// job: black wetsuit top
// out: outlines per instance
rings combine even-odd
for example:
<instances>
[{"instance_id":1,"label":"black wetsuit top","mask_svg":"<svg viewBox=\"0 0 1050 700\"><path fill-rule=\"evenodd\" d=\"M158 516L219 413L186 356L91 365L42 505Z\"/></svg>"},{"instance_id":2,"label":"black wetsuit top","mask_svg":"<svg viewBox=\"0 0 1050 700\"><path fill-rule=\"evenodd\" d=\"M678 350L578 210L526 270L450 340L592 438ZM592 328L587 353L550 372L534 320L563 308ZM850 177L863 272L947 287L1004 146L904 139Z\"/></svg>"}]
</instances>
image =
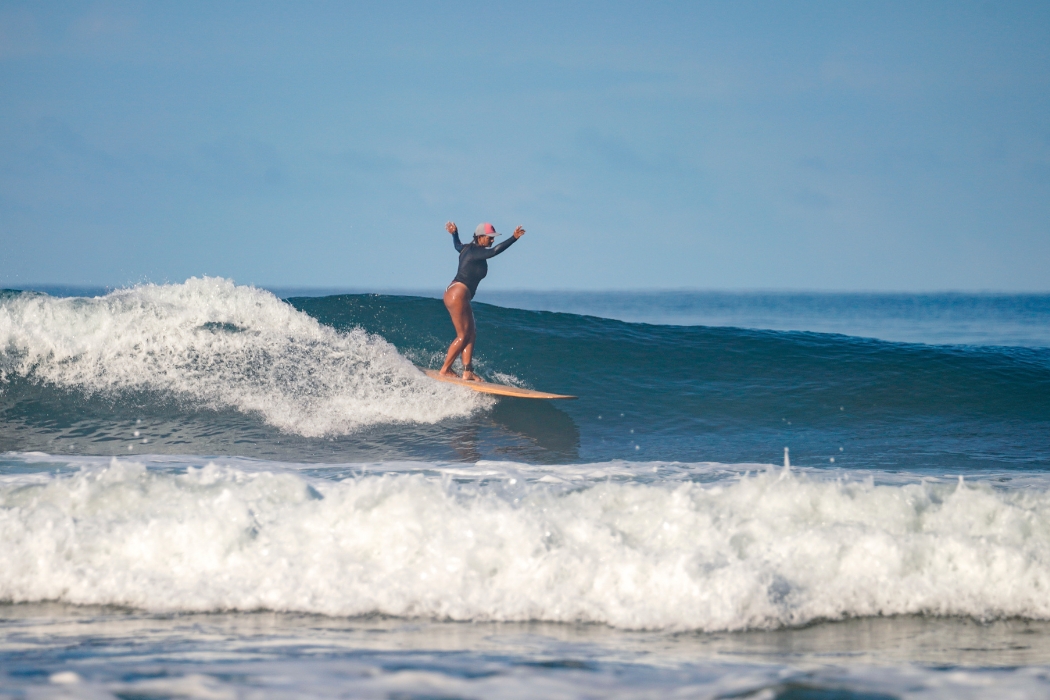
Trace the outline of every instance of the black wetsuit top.
<instances>
[{"instance_id":1,"label":"black wetsuit top","mask_svg":"<svg viewBox=\"0 0 1050 700\"><path fill-rule=\"evenodd\" d=\"M462 244L459 237L458 232L453 234L454 247L460 254L459 267L453 283L460 282L467 286L473 299L479 283L487 275L488 267L486 261L504 251L517 240L512 236L503 242L490 248L486 248L475 243Z\"/></svg>"}]
</instances>

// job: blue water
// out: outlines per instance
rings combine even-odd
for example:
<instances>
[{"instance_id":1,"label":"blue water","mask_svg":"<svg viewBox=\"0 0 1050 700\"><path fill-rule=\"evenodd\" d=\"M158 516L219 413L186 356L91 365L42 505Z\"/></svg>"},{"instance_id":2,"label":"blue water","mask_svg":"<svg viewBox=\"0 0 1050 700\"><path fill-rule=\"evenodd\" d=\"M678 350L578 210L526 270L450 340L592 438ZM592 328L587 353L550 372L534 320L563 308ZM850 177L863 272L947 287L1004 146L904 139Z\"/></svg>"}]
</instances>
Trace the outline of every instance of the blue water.
<instances>
[{"instance_id":1,"label":"blue water","mask_svg":"<svg viewBox=\"0 0 1050 700\"><path fill-rule=\"evenodd\" d=\"M941 345L981 345L1050 347L1050 295L932 293L920 294L886 293L640 292L570 292L566 293L481 291L477 299L500 306L593 315L625 321L664 325L730 326L739 328L804 331L839 334L899 342Z\"/></svg>"},{"instance_id":2,"label":"blue water","mask_svg":"<svg viewBox=\"0 0 1050 700\"><path fill-rule=\"evenodd\" d=\"M414 366L438 366L453 331L440 300L418 295L272 293L214 279L111 291L54 288L0 293L0 628L0 694L101 697L325 697L656 696L678 691L697 697L979 697L989 683L1034 698L1050 686L1050 341L1050 296L658 293L480 293L475 306L479 337L475 365L489 379L577 395L574 402L499 401L426 379Z\"/></svg>"}]
</instances>

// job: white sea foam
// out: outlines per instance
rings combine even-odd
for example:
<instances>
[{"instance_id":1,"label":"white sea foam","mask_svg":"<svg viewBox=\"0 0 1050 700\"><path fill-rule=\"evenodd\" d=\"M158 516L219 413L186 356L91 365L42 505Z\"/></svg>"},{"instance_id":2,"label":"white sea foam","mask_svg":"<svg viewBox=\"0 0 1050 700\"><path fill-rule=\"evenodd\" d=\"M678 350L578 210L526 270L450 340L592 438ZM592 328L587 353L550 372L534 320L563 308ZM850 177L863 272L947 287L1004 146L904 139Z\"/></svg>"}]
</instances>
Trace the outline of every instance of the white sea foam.
<instances>
[{"instance_id":1,"label":"white sea foam","mask_svg":"<svg viewBox=\"0 0 1050 700\"><path fill-rule=\"evenodd\" d=\"M266 609L345 615L375 613L460 620L594 621L624 628L721 630L805 624L816 619L904 614L1050 618L1050 490L1046 488L1002 489L982 482L879 484L869 480L822 479L770 468L745 477L736 473L707 483L577 480L571 488L530 478L486 479L487 466L475 482L466 474L386 473L333 481L279 468L248 470L213 464L176 473L115 459L106 466L82 466L75 474L0 483L0 600L130 605L152 610L204 611Z\"/></svg>"},{"instance_id":2,"label":"white sea foam","mask_svg":"<svg viewBox=\"0 0 1050 700\"><path fill-rule=\"evenodd\" d=\"M431 422L466 414L488 404L482 396L428 380L386 341L361 331L337 332L265 291L214 278L192 279L182 284L138 286L95 298L61 298L26 294L0 299L0 374L23 376L61 387L96 393L131 391L160 391L205 407L257 413L277 428L307 436L345 433L379 422Z\"/></svg>"}]
</instances>

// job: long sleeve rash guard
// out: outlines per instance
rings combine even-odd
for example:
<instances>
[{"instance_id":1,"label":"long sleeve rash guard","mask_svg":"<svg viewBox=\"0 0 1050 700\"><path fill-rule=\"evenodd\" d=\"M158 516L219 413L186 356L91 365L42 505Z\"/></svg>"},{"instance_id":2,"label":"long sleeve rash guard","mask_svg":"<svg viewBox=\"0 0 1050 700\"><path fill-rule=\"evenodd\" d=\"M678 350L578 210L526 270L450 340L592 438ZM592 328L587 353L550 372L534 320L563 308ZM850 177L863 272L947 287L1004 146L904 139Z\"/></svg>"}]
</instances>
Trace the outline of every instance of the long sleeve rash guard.
<instances>
[{"instance_id":1,"label":"long sleeve rash guard","mask_svg":"<svg viewBox=\"0 0 1050 700\"><path fill-rule=\"evenodd\" d=\"M517 240L512 236L503 242L490 248L485 248L475 243L461 244L458 231L452 235L454 246L460 255L458 272L453 281L462 283L468 287L472 299L475 294L479 283L487 274L488 270L487 259L494 257L505 250Z\"/></svg>"}]
</instances>

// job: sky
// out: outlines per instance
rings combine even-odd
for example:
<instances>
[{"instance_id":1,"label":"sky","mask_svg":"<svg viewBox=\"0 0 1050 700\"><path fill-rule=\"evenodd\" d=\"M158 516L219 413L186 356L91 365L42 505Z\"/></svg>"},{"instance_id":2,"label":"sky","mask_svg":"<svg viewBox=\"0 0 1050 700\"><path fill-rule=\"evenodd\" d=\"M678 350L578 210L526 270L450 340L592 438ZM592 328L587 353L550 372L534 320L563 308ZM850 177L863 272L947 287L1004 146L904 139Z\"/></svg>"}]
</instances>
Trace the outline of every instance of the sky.
<instances>
[{"instance_id":1,"label":"sky","mask_svg":"<svg viewBox=\"0 0 1050 700\"><path fill-rule=\"evenodd\" d=\"M443 224L451 218L467 233L486 220L505 233L524 224L526 237L491 263L487 289L580 290L652 289L1050 292L1050 3L1044 2L444 2L0 2L0 288L52 284L116 286L210 275L261 286L315 286L363 290L442 289L455 274L457 258Z\"/></svg>"}]
</instances>

